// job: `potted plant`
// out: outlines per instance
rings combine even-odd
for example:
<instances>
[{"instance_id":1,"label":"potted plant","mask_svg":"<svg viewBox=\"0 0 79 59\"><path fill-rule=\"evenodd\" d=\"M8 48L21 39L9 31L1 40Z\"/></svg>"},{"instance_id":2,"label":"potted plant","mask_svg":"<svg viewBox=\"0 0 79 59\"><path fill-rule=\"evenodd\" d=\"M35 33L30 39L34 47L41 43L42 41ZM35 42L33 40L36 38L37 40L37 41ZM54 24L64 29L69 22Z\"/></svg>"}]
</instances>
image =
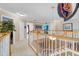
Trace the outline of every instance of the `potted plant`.
<instances>
[{"instance_id":1,"label":"potted plant","mask_svg":"<svg viewBox=\"0 0 79 59\"><path fill-rule=\"evenodd\" d=\"M15 27L12 20L7 20L9 21L0 21L0 33L9 33L15 31Z\"/></svg>"}]
</instances>

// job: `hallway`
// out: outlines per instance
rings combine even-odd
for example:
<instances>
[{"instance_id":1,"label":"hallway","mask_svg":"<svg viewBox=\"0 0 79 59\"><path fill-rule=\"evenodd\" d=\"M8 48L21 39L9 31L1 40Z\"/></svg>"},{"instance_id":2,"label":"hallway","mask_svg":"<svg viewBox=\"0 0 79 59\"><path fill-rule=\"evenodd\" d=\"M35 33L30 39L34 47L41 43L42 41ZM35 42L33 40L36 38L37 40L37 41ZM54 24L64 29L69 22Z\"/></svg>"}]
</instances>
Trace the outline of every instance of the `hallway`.
<instances>
[{"instance_id":1,"label":"hallway","mask_svg":"<svg viewBox=\"0 0 79 59\"><path fill-rule=\"evenodd\" d=\"M40 3L42 4L37 3L31 4L33 3L26 4L28 3L23 4L25 3L18 4L16 3L12 4L2 3L4 4L0 4L0 27L1 25L0 30L0 32L2 36L1 35L2 39L1 37L0 44L0 56L79 56L79 15L78 17L79 13L79 8L78 10L79 4L77 3L72 3L74 4L70 3ZM4 36L3 33L6 34L6 37L3 37ZM7 31L7 35L6 33ZM11 34L12 32L12 36ZM24 7L25 6L27 7Z\"/></svg>"},{"instance_id":2,"label":"hallway","mask_svg":"<svg viewBox=\"0 0 79 59\"><path fill-rule=\"evenodd\" d=\"M14 56L35 56L35 54L32 49L28 46L27 45L27 41L25 40L21 40L19 41L14 45L10 46L12 47L12 50L11 55ZM31 53L30 54L30 52L31 52Z\"/></svg>"}]
</instances>

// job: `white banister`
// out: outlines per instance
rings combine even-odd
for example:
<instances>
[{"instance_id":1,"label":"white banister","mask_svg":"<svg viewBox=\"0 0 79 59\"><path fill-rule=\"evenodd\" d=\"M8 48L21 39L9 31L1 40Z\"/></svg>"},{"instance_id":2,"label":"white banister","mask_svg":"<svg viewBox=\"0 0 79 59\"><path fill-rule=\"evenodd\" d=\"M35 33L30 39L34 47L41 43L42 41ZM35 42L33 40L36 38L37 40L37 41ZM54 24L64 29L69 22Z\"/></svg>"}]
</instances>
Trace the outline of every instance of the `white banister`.
<instances>
[{"instance_id":1,"label":"white banister","mask_svg":"<svg viewBox=\"0 0 79 59\"><path fill-rule=\"evenodd\" d=\"M77 41L76 43L76 52L77 50Z\"/></svg>"},{"instance_id":2,"label":"white banister","mask_svg":"<svg viewBox=\"0 0 79 59\"><path fill-rule=\"evenodd\" d=\"M61 40L59 40L59 45L60 47L59 48L61 52ZM61 57L61 54L60 55Z\"/></svg>"},{"instance_id":3,"label":"white banister","mask_svg":"<svg viewBox=\"0 0 79 59\"><path fill-rule=\"evenodd\" d=\"M64 41L65 45L65 51L67 51L67 48L66 50L67 46L66 40ZM67 52L65 52L65 56L67 56Z\"/></svg>"},{"instance_id":4,"label":"white banister","mask_svg":"<svg viewBox=\"0 0 79 59\"><path fill-rule=\"evenodd\" d=\"M38 36L40 39L43 39L43 47L42 48L40 46L41 52L38 52L41 55L41 54L45 56L50 56L51 55L51 56L61 56L62 54L63 56L68 56L68 55L71 55L68 52L70 52L70 50L67 49L70 49L74 51L76 50L77 51L77 42L79 42L79 41L77 41L77 39L75 40L75 38L76 36L74 36L74 38L70 36L72 35L72 32L70 32L69 33L67 32L67 36L64 37L63 35L59 35L59 32L58 35L53 35L53 34L52 35L51 34L43 34L43 35L40 33L40 35L42 35L44 37ZM74 56L74 53L71 54ZM65 55L63 53L65 53ZM76 46L76 49L75 46ZM75 44L76 43L76 45ZM68 37L67 37L68 36ZM36 38L37 39L37 38ZM33 40L34 40L34 39ZM41 42L42 42L42 41Z\"/></svg>"},{"instance_id":5,"label":"white banister","mask_svg":"<svg viewBox=\"0 0 79 59\"><path fill-rule=\"evenodd\" d=\"M50 50L48 52L50 56L51 49L50 45L51 47L50 43L51 45L50 39L49 42L48 50Z\"/></svg>"},{"instance_id":6,"label":"white banister","mask_svg":"<svg viewBox=\"0 0 79 59\"><path fill-rule=\"evenodd\" d=\"M10 47L10 34L9 33L5 35L0 38L0 55L3 56L9 56L11 52Z\"/></svg>"},{"instance_id":7,"label":"white banister","mask_svg":"<svg viewBox=\"0 0 79 59\"><path fill-rule=\"evenodd\" d=\"M57 40L55 40L55 55L56 57L57 47Z\"/></svg>"},{"instance_id":8,"label":"white banister","mask_svg":"<svg viewBox=\"0 0 79 59\"><path fill-rule=\"evenodd\" d=\"M74 52L74 41L72 41L73 45L72 43L73 49L72 49ZM74 53L71 54L74 56Z\"/></svg>"}]
</instances>

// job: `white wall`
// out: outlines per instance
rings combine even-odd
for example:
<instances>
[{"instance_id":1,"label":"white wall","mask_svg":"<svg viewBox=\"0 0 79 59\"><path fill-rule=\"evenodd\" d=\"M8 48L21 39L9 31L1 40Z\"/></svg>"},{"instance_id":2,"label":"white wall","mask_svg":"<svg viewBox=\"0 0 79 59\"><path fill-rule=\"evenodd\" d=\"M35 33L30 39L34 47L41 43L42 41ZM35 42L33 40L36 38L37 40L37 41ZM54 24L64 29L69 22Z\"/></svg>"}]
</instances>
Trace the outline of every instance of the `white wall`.
<instances>
[{"instance_id":1,"label":"white wall","mask_svg":"<svg viewBox=\"0 0 79 59\"><path fill-rule=\"evenodd\" d=\"M20 21L19 22L19 40L24 40L25 39L24 36L24 22Z\"/></svg>"}]
</instances>

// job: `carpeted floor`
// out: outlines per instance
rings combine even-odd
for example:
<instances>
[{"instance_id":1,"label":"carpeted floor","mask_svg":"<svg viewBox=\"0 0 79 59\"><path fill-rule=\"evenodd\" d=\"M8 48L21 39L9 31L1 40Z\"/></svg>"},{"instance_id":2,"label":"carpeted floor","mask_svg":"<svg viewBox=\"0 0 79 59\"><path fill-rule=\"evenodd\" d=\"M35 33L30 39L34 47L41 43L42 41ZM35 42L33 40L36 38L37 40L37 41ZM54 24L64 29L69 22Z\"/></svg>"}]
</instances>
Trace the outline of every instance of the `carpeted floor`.
<instances>
[{"instance_id":1,"label":"carpeted floor","mask_svg":"<svg viewBox=\"0 0 79 59\"><path fill-rule=\"evenodd\" d=\"M10 46L12 47L11 50L11 55L14 56L35 56L35 54L32 49L28 46L26 42L28 41L24 40L20 40L22 41L18 41L15 45Z\"/></svg>"}]
</instances>

